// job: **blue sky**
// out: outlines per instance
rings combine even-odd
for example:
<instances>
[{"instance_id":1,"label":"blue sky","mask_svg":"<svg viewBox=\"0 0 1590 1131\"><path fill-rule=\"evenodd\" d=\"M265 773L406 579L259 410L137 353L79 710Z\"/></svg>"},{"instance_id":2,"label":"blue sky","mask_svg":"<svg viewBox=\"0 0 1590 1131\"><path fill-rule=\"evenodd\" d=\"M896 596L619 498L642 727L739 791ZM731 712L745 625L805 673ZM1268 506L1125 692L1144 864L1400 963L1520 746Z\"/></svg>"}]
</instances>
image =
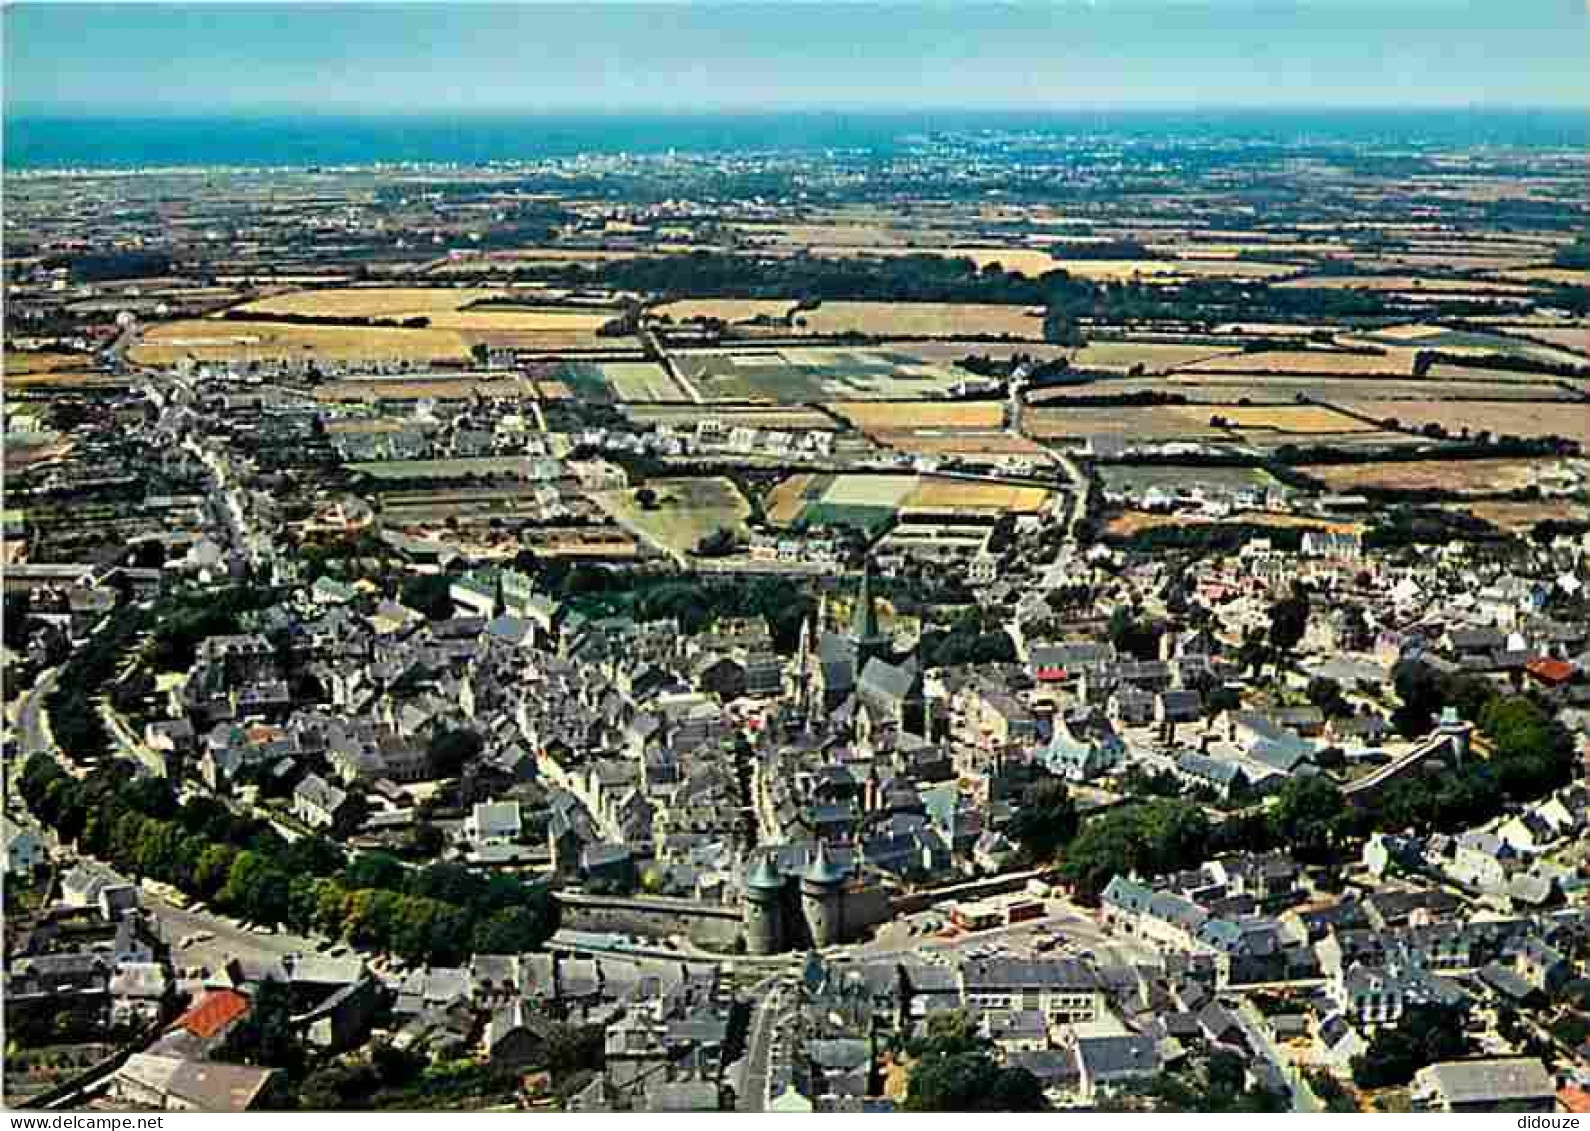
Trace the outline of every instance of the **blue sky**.
<instances>
[{"instance_id":1,"label":"blue sky","mask_svg":"<svg viewBox=\"0 0 1590 1131\"><path fill-rule=\"evenodd\" d=\"M4 8L4 80L8 114L202 114L237 111L301 111L371 113L778 109L1027 108L1293 106L1585 106L1590 103L1590 0L1053 0L1047 3L850 3L742 0L738 3L435 4L20 4Z\"/></svg>"}]
</instances>

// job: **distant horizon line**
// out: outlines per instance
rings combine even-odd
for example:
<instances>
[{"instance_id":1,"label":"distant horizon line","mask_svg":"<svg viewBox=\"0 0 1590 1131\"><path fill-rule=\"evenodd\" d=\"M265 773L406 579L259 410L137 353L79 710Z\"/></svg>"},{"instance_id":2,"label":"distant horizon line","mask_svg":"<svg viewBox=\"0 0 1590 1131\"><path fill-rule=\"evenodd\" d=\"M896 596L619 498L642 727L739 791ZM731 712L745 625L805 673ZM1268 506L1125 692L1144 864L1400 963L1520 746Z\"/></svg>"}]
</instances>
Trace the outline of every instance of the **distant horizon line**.
<instances>
[{"instance_id":1,"label":"distant horizon line","mask_svg":"<svg viewBox=\"0 0 1590 1131\"><path fill-rule=\"evenodd\" d=\"M893 153L942 139L1029 138L1044 146L1075 138L1136 145L1198 140L1228 145L1395 143L1407 145L1579 151L1590 137L1590 113L1582 108L1507 105L1411 106L1131 104L1053 108L977 106L751 107L412 110L364 111L319 107L313 112L257 107L163 113L129 107L73 112L6 106L3 166L5 171L348 167L395 164L474 165L615 156L854 153Z\"/></svg>"},{"instance_id":2,"label":"distant horizon line","mask_svg":"<svg viewBox=\"0 0 1590 1131\"><path fill-rule=\"evenodd\" d=\"M1083 114L1148 114L1221 115L1237 113L1267 118L1300 113L1368 114L1391 116L1436 113L1561 114L1590 118L1590 105L1579 103L1497 103L1475 102L1389 103L1196 103L1104 102L1045 105L953 104L784 104L701 107L618 106L421 108L309 107L290 104L249 106L205 111L149 108L29 106L5 105L4 121L124 121L128 122L203 121L218 119L269 119L287 116L310 120L361 119L515 118L519 119L652 117L666 119L742 118L775 115L823 117L842 116L884 118L939 114L979 116L1037 116Z\"/></svg>"}]
</instances>

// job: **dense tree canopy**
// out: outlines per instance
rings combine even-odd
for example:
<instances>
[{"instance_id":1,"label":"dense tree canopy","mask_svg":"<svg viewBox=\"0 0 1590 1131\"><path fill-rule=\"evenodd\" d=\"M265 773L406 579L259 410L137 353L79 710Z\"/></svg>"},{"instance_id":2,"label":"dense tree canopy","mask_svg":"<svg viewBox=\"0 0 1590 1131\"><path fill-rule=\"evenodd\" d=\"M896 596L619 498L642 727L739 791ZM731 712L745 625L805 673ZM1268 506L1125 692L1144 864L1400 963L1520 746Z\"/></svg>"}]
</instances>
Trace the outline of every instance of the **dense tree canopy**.
<instances>
[{"instance_id":1,"label":"dense tree canopy","mask_svg":"<svg viewBox=\"0 0 1590 1131\"><path fill-rule=\"evenodd\" d=\"M719 527L701 538L698 542L694 551L697 556L711 558L729 556L736 549L738 541L733 531L727 528Z\"/></svg>"},{"instance_id":2,"label":"dense tree canopy","mask_svg":"<svg viewBox=\"0 0 1590 1131\"><path fill-rule=\"evenodd\" d=\"M1047 1108L1040 1082L1025 1068L1001 1065L991 1054L989 1043L977 1033L974 1018L959 1009L931 1018L927 1037L911 1044L908 1050L914 1058L904 1110L915 1112L956 1112L1041 1111Z\"/></svg>"},{"instance_id":3,"label":"dense tree canopy","mask_svg":"<svg viewBox=\"0 0 1590 1131\"><path fill-rule=\"evenodd\" d=\"M1024 856L1031 861L1049 861L1075 836L1078 826L1077 808L1065 783L1057 778L1046 776L1028 786L1023 793L1020 806L1007 828L1010 837L1020 848Z\"/></svg>"},{"instance_id":4,"label":"dense tree canopy","mask_svg":"<svg viewBox=\"0 0 1590 1131\"><path fill-rule=\"evenodd\" d=\"M1270 626L1269 631L1269 640L1272 646L1281 652L1291 652L1301 641L1306 631L1309 612L1309 602L1306 593L1298 591L1272 605L1269 611Z\"/></svg>"},{"instance_id":5,"label":"dense tree canopy","mask_svg":"<svg viewBox=\"0 0 1590 1131\"><path fill-rule=\"evenodd\" d=\"M428 744L427 753L433 772L441 777L457 777L470 761L479 756L483 748L483 741L477 733L465 728L438 731Z\"/></svg>"},{"instance_id":6,"label":"dense tree canopy","mask_svg":"<svg viewBox=\"0 0 1590 1131\"><path fill-rule=\"evenodd\" d=\"M1123 1089L1122 1094L1101 1103L1100 1110L1115 1111L1207 1112L1212 1113L1238 1112L1257 1113L1287 1111L1290 1105L1286 1094L1248 1086L1246 1069L1242 1057L1226 1049L1219 1048L1203 1059L1185 1063L1175 1070L1165 1071L1142 1083Z\"/></svg>"},{"instance_id":7,"label":"dense tree canopy","mask_svg":"<svg viewBox=\"0 0 1590 1131\"><path fill-rule=\"evenodd\" d=\"M1203 859L1210 833L1209 819L1199 806L1184 799L1155 799L1118 809L1087 821L1064 853L1061 869L1082 900L1094 902L1114 875L1136 873L1149 876L1172 871Z\"/></svg>"},{"instance_id":8,"label":"dense tree canopy","mask_svg":"<svg viewBox=\"0 0 1590 1131\"><path fill-rule=\"evenodd\" d=\"M1351 704L1347 700L1339 683L1335 680L1325 676L1315 676L1308 684L1305 693L1310 702L1321 710L1326 717L1331 718L1350 716L1353 712Z\"/></svg>"},{"instance_id":9,"label":"dense tree canopy","mask_svg":"<svg viewBox=\"0 0 1590 1131\"><path fill-rule=\"evenodd\" d=\"M1334 841L1341 835L1350 816L1340 790L1333 781L1322 775L1292 777L1280 790L1268 815L1275 842L1286 845L1305 861L1320 862Z\"/></svg>"},{"instance_id":10,"label":"dense tree canopy","mask_svg":"<svg viewBox=\"0 0 1590 1131\"><path fill-rule=\"evenodd\" d=\"M1434 725L1436 713L1450 705L1463 719L1476 723L1491 752L1487 759L1471 758L1463 765L1433 778L1407 778L1393 784L1379 797L1374 815L1378 827L1390 829L1449 830L1471 826L1497 815L1507 802L1534 799L1569 782L1573 771L1573 743L1567 731L1542 703L1527 695L1504 693L1483 679L1463 674L1444 675L1416 659L1404 659L1393 668L1393 680L1400 702L1392 717L1393 725L1408 738L1424 736Z\"/></svg>"},{"instance_id":11,"label":"dense tree canopy","mask_svg":"<svg viewBox=\"0 0 1590 1131\"><path fill-rule=\"evenodd\" d=\"M1465 1032L1463 1011L1453 1006L1427 1004L1408 1007L1395 1026L1383 1026L1375 1032L1365 1053L1352 1061L1353 1081L1361 1088L1382 1088L1406 1085L1420 1069L1436 1062L1458 1059L1470 1053L1470 1041Z\"/></svg>"},{"instance_id":12,"label":"dense tree canopy","mask_svg":"<svg viewBox=\"0 0 1590 1131\"><path fill-rule=\"evenodd\" d=\"M335 845L310 837L288 843L264 821L237 817L224 808L191 802L176 806L168 782L147 777L127 782L111 771L94 771L81 781L71 778L49 757L37 754L26 762L19 784L21 795L35 814L90 856L106 860L136 876L161 880L248 922L340 937L357 946L392 952L412 961L454 964L482 944L512 952L536 949L556 928L556 904L545 890L504 875L484 876L455 863L409 868L382 854L361 854L348 861Z\"/></svg>"},{"instance_id":13,"label":"dense tree canopy","mask_svg":"<svg viewBox=\"0 0 1590 1131\"><path fill-rule=\"evenodd\" d=\"M1118 650L1139 660L1157 660L1159 653L1159 640L1165 626L1139 618L1130 609L1119 607L1111 613L1108 629L1109 640Z\"/></svg>"},{"instance_id":14,"label":"dense tree canopy","mask_svg":"<svg viewBox=\"0 0 1590 1131\"><path fill-rule=\"evenodd\" d=\"M453 579L444 574L416 575L404 582L400 592L400 599L403 604L433 620L442 620L453 616L454 605L450 590Z\"/></svg>"}]
</instances>

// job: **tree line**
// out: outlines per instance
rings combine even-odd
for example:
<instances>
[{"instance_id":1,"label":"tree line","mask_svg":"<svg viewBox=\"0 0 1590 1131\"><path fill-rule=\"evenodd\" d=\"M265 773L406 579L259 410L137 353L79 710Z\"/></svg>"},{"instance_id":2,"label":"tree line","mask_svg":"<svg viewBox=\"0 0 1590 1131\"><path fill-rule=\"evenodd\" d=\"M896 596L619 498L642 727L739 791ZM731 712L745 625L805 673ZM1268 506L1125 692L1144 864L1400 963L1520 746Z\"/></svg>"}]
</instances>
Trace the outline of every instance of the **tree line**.
<instances>
[{"instance_id":1,"label":"tree line","mask_svg":"<svg viewBox=\"0 0 1590 1131\"><path fill-rule=\"evenodd\" d=\"M221 317L228 321L282 323L295 325L416 329L423 329L430 325L429 317L421 315L401 319L371 316L333 315L320 315L292 312L276 312L241 309L233 309L225 312Z\"/></svg>"},{"instance_id":2,"label":"tree line","mask_svg":"<svg viewBox=\"0 0 1590 1131\"><path fill-rule=\"evenodd\" d=\"M408 961L448 965L465 960L472 952L517 953L539 948L556 928L556 906L548 891L507 876L483 876L462 865L440 862L413 869L386 855L367 853L348 859L337 845L315 836L289 842L265 821L237 816L224 807L195 797L179 803L167 781L101 769L78 781L42 753L27 761L18 788L30 809L65 841L135 877L159 880L246 922L338 937L357 947L393 953Z\"/></svg>"},{"instance_id":3,"label":"tree line","mask_svg":"<svg viewBox=\"0 0 1590 1131\"><path fill-rule=\"evenodd\" d=\"M882 258L771 257L698 250L687 254L645 257L550 269L551 278L573 284L597 283L610 288L677 297L795 298L807 309L822 301L886 301L967 302L1044 305L1058 293L1077 299L1091 297L1094 285L1057 270L1037 279L993 264L980 268L973 259L924 253Z\"/></svg>"},{"instance_id":4,"label":"tree line","mask_svg":"<svg viewBox=\"0 0 1590 1131\"><path fill-rule=\"evenodd\" d=\"M277 590L238 586L195 598L171 598L148 610L124 605L115 610L87 643L70 653L46 702L55 740L74 759L90 761L103 756L111 749L110 737L102 721L96 700L108 690L114 695L113 681L119 664L141 634L149 634L142 660L155 670L180 671L190 667L204 638L239 632L247 612L264 607L281 595Z\"/></svg>"}]
</instances>

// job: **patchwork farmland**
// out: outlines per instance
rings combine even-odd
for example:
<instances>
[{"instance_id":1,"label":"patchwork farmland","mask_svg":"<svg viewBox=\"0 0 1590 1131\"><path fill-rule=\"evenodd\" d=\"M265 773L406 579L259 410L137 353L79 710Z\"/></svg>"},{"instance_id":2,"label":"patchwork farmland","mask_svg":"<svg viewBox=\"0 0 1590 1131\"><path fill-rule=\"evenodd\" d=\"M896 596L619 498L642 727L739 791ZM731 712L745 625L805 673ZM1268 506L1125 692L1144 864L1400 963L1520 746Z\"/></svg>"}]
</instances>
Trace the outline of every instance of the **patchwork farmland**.
<instances>
[{"instance_id":1,"label":"patchwork farmland","mask_svg":"<svg viewBox=\"0 0 1590 1131\"><path fill-rule=\"evenodd\" d=\"M1338 402L1343 409L1375 419L1395 418L1403 427L1418 429L1434 424L1452 435L1488 433L1494 436L1540 437L1559 436L1573 440L1590 450L1590 406L1536 401L1493 401L1343 400Z\"/></svg>"},{"instance_id":2,"label":"patchwork farmland","mask_svg":"<svg viewBox=\"0 0 1590 1131\"><path fill-rule=\"evenodd\" d=\"M921 514L985 520L1007 514L1038 514L1054 501L1054 492L1046 488L943 476L824 474L802 474L788 477L772 489L763 505L769 522L786 527L798 522L810 526L849 524L877 530L899 516Z\"/></svg>"},{"instance_id":3,"label":"patchwork farmland","mask_svg":"<svg viewBox=\"0 0 1590 1131\"><path fill-rule=\"evenodd\" d=\"M675 364L683 377L708 401L758 401L789 404L868 399L930 399L943 396L966 376L948 364L931 363L885 350L812 348L675 353Z\"/></svg>"},{"instance_id":4,"label":"patchwork farmland","mask_svg":"<svg viewBox=\"0 0 1590 1131\"><path fill-rule=\"evenodd\" d=\"M1334 491L1347 493L1368 488L1388 490L1444 490L1470 494L1493 494L1522 489L1536 484L1543 466L1533 460L1491 459L1395 461L1329 465L1302 465L1300 470L1324 482Z\"/></svg>"}]
</instances>

